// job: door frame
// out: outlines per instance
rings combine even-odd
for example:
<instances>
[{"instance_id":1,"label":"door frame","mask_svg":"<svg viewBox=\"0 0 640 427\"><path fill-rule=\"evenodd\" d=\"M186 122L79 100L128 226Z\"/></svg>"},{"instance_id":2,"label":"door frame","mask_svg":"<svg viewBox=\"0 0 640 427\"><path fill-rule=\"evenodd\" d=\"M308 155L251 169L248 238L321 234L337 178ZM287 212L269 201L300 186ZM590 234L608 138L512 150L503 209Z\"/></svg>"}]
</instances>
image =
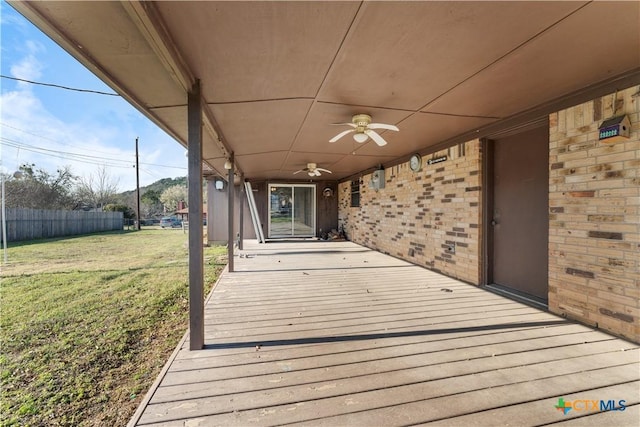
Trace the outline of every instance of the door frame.
<instances>
[{"instance_id":1,"label":"door frame","mask_svg":"<svg viewBox=\"0 0 640 427\"><path fill-rule=\"evenodd\" d=\"M300 238L316 237L317 221L317 211L316 188L316 184L282 183L284 182L267 182L267 214L268 238L273 239ZM271 187L288 187L292 189L292 211L291 216L292 230L295 219L295 188L311 188L312 190L311 202L312 222L312 230L310 234L298 235L293 234L286 236L272 236L271 229Z\"/></svg>"},{"instance_id":2,"label":"door frame","mask_svg":"<svg viewBox=\"0 0 640 427\"><path fill-rule=\"evenodd\" d=\"M493 177L494 173L494 141L483 137L480 141L482 157L481 161L482 175L482 207L481 217L482 223L482 234L481 255L482 262L481 271L481 286L487 286L491 284L493 280L493 264L492 260L493 248L493 235L490 222L494 205L494 181Z\"/></svg>"},{"instance_id":3,"label":"door frame","mask_svg":"<svg viewBox=\"0 0 640 427\"><path fill-rule=\"evenodd\" d=\"M493 218L494 204L494 182L495 164L494 160L495 150L495 140L522 133L540 127L544 122L549 129L548 116L543 116L513 127L480 139L482 179L481 177L482 192L481 201L483 207L481 214L482 225L481 229L483 237L480 247L481 254L480 279L480 286L486 289L541 309L548 310L548 302L543 302L534 297L503 286L497 285L493 282L494 271L493 270L494 236L491 222Z\"/></svg>"}]
</instances>

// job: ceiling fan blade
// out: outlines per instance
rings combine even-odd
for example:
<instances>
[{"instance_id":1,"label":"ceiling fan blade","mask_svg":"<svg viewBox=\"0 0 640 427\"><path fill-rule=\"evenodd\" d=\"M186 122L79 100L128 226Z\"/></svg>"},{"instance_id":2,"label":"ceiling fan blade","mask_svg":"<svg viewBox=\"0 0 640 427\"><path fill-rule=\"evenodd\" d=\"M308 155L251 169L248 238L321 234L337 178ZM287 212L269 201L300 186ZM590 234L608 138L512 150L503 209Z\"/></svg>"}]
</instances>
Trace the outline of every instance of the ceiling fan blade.
<instances>
[{"instance_id":1,"label":"ceiling fan blade","mask_svg":"<svg viewBox=\"0 0 640 427\"><path fill-rule=\"evenodd\" d=\"M331 143L335 142L344 136L355 131L355 129L350 129L340 133L334 137L330 140L328 141Z\"/></svg>"},{"instance_id":2,"label":"ceiling fan blade","mask_svg":"<svg viewBox=\"0 0 640 427\"><path fill-rule=\"evenodd\" d=\"M311 177L315 176L315 171L310 171L309 170L308 175Z\"/></svg>"},{"instance_id":3,"label":"ceiling fan blade","mask_svg":"<svg viewBox=\"0 0 640 427\"><path fill-rule=\"evenodd\" d=\"M350 122L348 123L331 123L331 125L345 125L355 128L358 126L355 124Z\"/></svg>"},{"instance_id":4,"label":"ceiling fan blade","mask_svg":"<svg viewBox=\"0 0 640 427\"><path fill-rule=\"evenodd\" d=\"M314 175L317 176L321 176L321 174L319 170L317 168L314 172Z\"/></svg>"},{"instance_id":5,"label":"ceiling fan blade","mask_svg":"<svg viewBox=\"0 0 640 427\"><path fill-rule=\"evenodd\" d=\"M305 169L303 169L293 172L294 175L299 173L301 172L305 172L307 171L306 167Z\"/></svg>"},{"instance_id":6,"label":"ceiling fan blade","mask_svg":"<svg viewBox=\"0 0 640 427\"><path fill-rule=\"evenodd\" d=\"M315 170L328 173L333 173L330 170L322 168L318 168Z\"/></svg>"},{"instance_id":7,"label":"ceiling fan blade","mask_svg":"<svg viewBox=\"0 0 640 427\"><path fill-rule=\"evenodd\" d=\"M387 144L387 143L379 134L372 130L365 130L365 134L366 134L379 146L383 146Z\"/></svg>"},{"instance_id":8,"label":"ceiling fan blade","mask_svg":"<svg viewBox=\"0 0 640 427\"><path fill-rule=\"evenodd\" d=\"M389 124L377 123L372 123L368 125L369 130L370 129L384 129L388 130L399 131L399 129L397 126Z\"/></svg>"}]
</instances>

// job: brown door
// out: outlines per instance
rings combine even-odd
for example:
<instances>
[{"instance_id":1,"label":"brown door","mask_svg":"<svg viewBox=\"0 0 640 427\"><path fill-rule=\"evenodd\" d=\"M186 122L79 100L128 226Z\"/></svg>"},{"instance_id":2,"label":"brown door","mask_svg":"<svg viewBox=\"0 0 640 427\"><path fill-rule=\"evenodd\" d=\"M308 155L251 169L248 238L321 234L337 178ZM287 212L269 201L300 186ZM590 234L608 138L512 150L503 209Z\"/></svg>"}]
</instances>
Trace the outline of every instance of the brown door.
<instances>
[{"instance_id":1,"label":"brown door","mask_svg":"<svg viewBox=\"0 0 640 427\"><path fill-rule=\"evenodd\" d=\"M546 302L548 298L548 176L548 125L515 135L494 140L493 149L493 206L489 229L493 233L492 250L492 283Z\"/></svg>"}]
</instances>

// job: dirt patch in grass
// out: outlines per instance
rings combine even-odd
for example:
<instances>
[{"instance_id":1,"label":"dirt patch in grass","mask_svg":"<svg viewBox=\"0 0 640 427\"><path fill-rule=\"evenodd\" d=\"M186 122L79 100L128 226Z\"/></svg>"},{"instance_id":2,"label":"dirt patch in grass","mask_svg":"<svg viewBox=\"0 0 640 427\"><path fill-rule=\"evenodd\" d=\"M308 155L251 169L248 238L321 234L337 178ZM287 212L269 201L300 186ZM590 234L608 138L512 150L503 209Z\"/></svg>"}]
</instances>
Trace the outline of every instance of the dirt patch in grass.
<instances>
[{"instance_id":1,"label":"dirt patch in grass","mask_svg":"<svg viewBox=\"0 0 640 427\"><path fill-rule=\"evenodd\" d=\"M188 322L188 268L186 236L173 230L143 230L139 232L109 233L63 239L45 240L13 245L9 252L10 264L3 269L0 290L1 315L0 320L0 425L99 425L110 426L126 424L187 328ZM225 248L205 248L205 281L209 290L224 266L221 262Z\"/></svg>"}]
</instances>

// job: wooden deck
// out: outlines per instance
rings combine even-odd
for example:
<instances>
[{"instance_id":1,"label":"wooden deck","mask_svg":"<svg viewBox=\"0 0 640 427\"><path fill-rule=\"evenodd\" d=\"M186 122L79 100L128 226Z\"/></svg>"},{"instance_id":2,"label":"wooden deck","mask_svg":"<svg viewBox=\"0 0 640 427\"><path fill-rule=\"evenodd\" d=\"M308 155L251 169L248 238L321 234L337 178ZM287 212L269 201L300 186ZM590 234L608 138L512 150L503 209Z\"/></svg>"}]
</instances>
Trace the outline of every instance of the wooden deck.
<instances>
[{"instance_id":1,"label":"wooden deck","mask_svg":"<svg viewBox=\"0 0 640 427\"><path fill-rule=\"evenodd\" d=\"M428 424L456 426L522 425L603 426L637 426L640 415L640 346L572 322L349 242L301 242L246 243L233 273L224 273L206 305L206 350L188 351L188 343L182 342L130 424L146 426L240 426L265 425L384 426ZM625 400L625 411L591 411L591 403L579 403L566 414L555 408L560 397L568 401Z\"/></svg>"}]
</instances>

